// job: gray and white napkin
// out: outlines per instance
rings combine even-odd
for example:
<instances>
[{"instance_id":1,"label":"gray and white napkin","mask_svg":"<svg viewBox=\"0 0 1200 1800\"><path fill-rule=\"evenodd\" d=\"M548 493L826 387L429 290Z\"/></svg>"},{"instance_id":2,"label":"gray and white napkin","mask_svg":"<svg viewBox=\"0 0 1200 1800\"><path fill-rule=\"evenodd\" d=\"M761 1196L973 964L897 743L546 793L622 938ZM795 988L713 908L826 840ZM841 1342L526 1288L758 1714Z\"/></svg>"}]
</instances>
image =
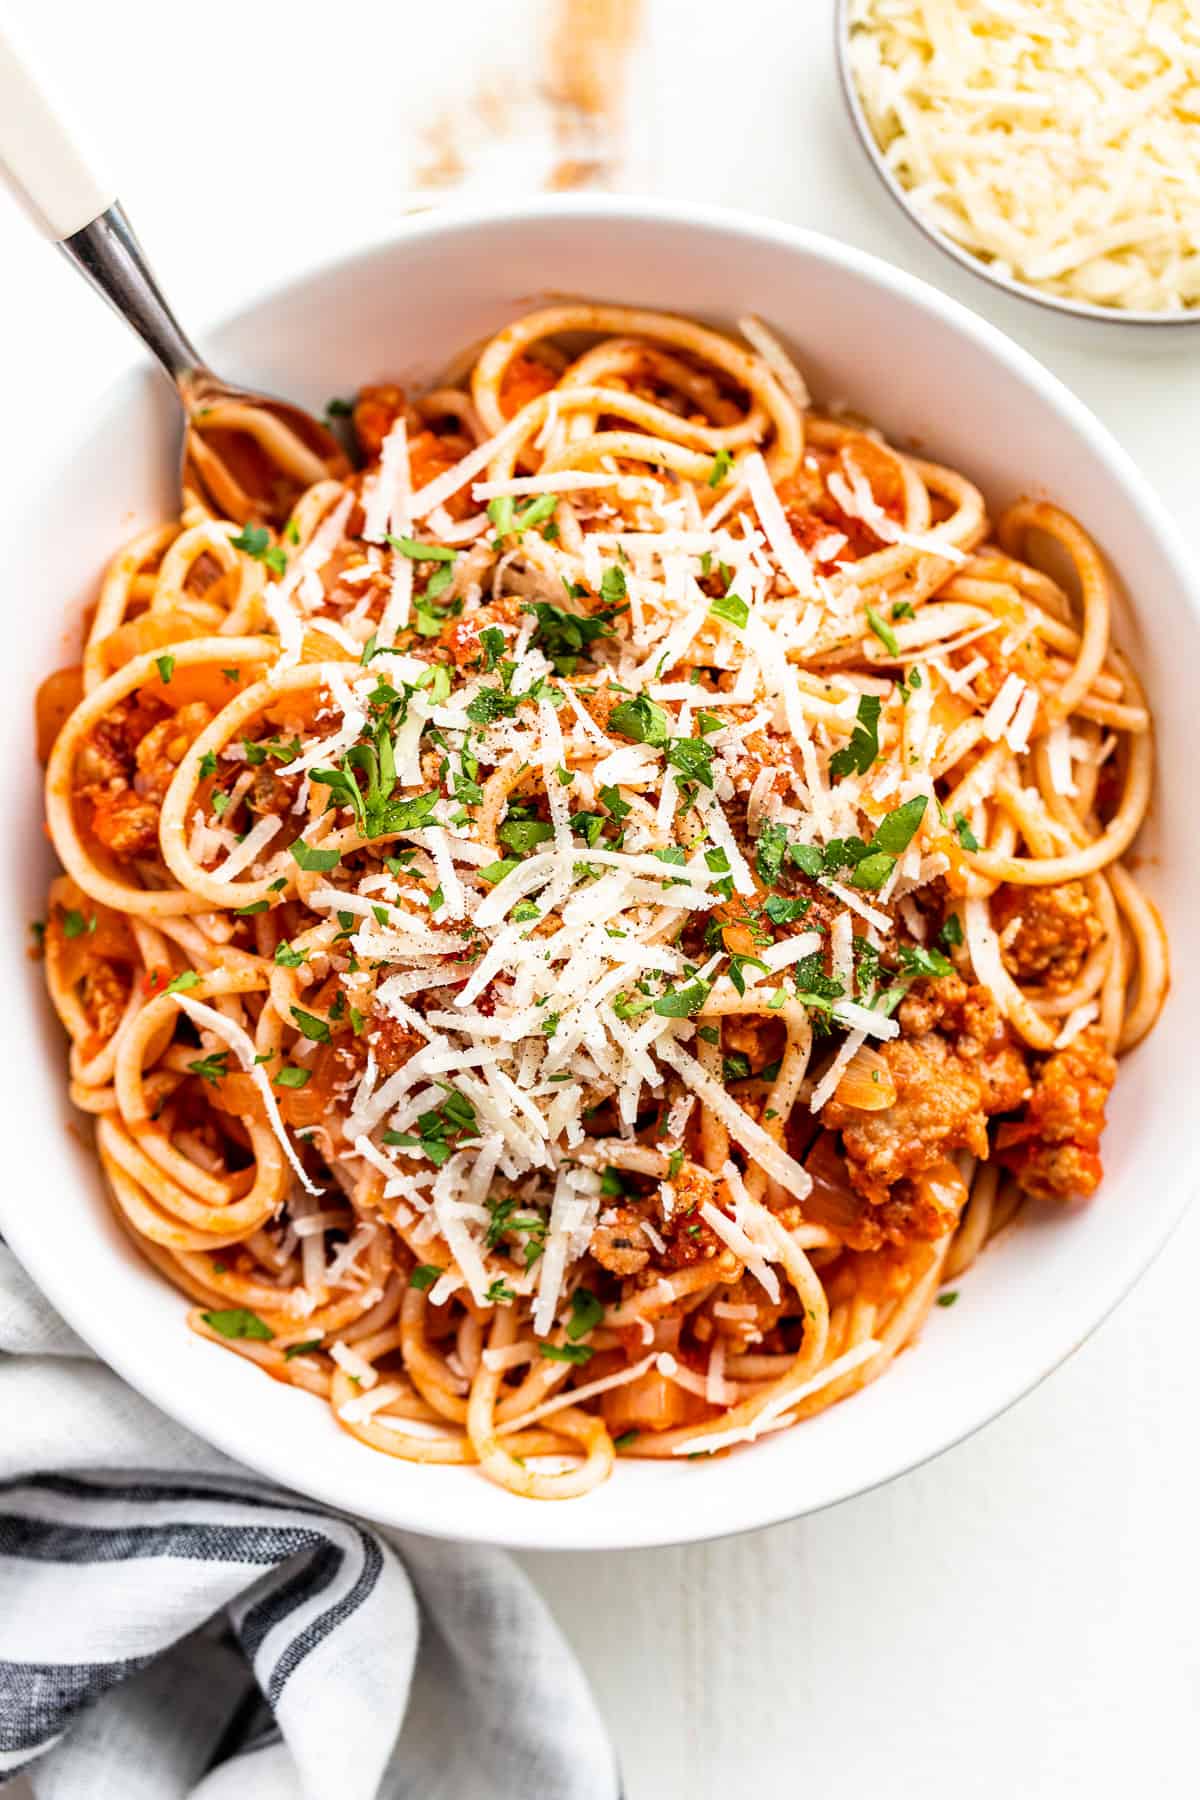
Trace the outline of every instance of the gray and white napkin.
<instances>
[{"instance_id":1,"label":"gray and white napkin","mask_svg":"<svg viewBox=\"0 0 1200 1800\"><path fill-rule=\"evenodd\" d=\"M615 1756L580 1668L527 1578L500 1552L398 1534L325 1509L251 1476L157 1411L90 1355L0 1244L0 1792L23 1769L38 1800L555 1800L617 1800Z\"/></svg>"}]
</instances>

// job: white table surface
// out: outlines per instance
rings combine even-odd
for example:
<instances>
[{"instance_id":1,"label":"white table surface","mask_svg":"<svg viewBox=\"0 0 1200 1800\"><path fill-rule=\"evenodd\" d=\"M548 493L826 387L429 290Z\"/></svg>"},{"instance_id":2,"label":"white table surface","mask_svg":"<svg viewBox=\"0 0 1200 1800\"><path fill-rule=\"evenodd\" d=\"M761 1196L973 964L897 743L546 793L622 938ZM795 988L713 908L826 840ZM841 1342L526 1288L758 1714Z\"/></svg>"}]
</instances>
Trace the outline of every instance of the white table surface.
<instances>
[{"instance_id":1,"label":"white table surface","mask_svg":"<svg viewBox=\"0 0 1200 1800\"><path fill-rule=\"evenodd\" d=\"M1199 1386L1193 1320L1200 1214L1195 1211L1134 1295L1065 1368L1007 1416L925 1470L818 1517L712 1546L622 1555L523 1557L587 1666L619 1747L631 1800L711 1800L731 1794L921 1794L929 1800L1066 1800L1136 1794L1179 1800L1196 1793L1200 1536L1195 1525ZM465 130L471 187L504 196L540 181L553 158L535 91L542 20L537 0L442 0L435 5L209 0L200 12L151 0L109 0L102 6L10 0L34 37L57 46L121 177L120 191L183 317L200 321L300 263L382 231L411 204L424 124L448 106L461 123L481 77L508 95L519 137L496 145ZM1080 392L1138 459L1200 551L1194 428L1200 416L1200 340L1184 333L1165 348L1072 327L991 293L929 248L879 193L843 118L831 61L830 0L647 0L643 47L632 69L626 182L780 215L863 245L939 284L1018 337ZM87 401L133 353L121 330L0 197L0 296L6 339L0 490L18 507L62 416Z\"/></svg>"}]
</instances>

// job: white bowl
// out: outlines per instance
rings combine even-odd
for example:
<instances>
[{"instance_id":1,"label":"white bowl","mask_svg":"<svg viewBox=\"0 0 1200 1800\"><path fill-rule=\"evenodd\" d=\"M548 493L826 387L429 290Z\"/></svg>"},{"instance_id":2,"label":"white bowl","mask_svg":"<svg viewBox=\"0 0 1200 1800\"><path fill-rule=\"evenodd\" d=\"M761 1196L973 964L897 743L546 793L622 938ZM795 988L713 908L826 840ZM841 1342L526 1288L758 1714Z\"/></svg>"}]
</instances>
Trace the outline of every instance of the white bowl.
<instances>
[{"instance_id":1,"label":"white bowl","mask_svg":"<svg viewBox=\"0 0 1200 1800\"><path fill-rule=\"evenodd\" d=\"M1188 954L1188 903L1200 888L1200 836L1194 826L1195 669L1200 665L1200 603L1171 523L1131 461L1079 401L1025 353L959 304L868 255L786 225L677 204L571 197L498 212L444 212L412 218L395 237L256 299L204 338L220 368L314 406L371 378L431 378L453 356L544 296L565 293L652 305L725 321L755 309L792 339L817 396L844 399L898 437L969 472L996 506L1030 491L1063 503L1095 533L1140 609L1124 636L1148 685L1159 723L1160 781L1151 834L1169 849L1150 871L1178 956L1173 995L1155 1035L1121 1066L1106 1142L1106 1182L1089 1207L1037 1213L994 1245L965 1278L954 1310L935 1310L921 1339L876 1386L812 1421L722 1459L677 1465L624 1463L601 1490L562 1505L519 1500L471 1471L408 1465L373 1452L339 1430L325 1407L187 1330L184 1300L141 1262L112 1220L81 1121L65 1099L65 1046L25 947L50 871L31 751L30 704L36 681L63 659L64 625L76 621L114 547L170 510L173 418L166 388L151 372L115 385L91 418L72 426L59 467L46 467L43 497L30 513L0 524L7 596L22 612L7 636L3 680L6 768L24 772L3 890L6 985L25 1028L2 1083L8 1173L0 1189L0 1229L64 1316L107 1362L168 1413L265 1475L355 1513L434 1535L541 1548L615 1548L710 1538L804 1514L868 1489L933 1456L996 1416L1068 1356L1127 1290L1165 1240L1189 1198L1190 1087L1200 960Z\"/></svg>"}]
</instances>

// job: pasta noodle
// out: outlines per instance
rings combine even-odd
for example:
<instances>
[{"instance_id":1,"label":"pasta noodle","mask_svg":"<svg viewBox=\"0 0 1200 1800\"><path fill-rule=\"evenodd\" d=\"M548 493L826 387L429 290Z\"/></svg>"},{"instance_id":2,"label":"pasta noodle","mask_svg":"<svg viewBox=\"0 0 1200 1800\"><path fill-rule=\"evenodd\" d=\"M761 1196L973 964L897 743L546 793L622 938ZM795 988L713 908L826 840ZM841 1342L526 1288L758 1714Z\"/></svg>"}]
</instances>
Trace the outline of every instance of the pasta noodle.
<instances>
[{"instance_id":1,"label":"pasta noodle","mask_svg":"<svg viewBox=\"0 0 1200 1800\"><path fill-rule=\"evenodd\" d=\"M586 1493L622 1458L711 1455L809 1417L874 1380L917 1333L930 1304L1031 1194L1045 1201L1092 1193L1113 1060L1150 1030L1167 988L1167 951L1155 909L1123 862L1150 801L1152 722L1135 675L1110 640L1109 575L1078 523L1045 501L1016 503L992 526L971 482L811 405L803 378L765 323L746 321L745 344L688 320L622 307L564 304L519 318L483 347L462 386L364 389L353 410L359 467L310 487L283 531L210 517L198 501L118 554L103 584L79 668L50 676L38 697L49 828L61 862L44 931L46 981L70 1041L71 1097L90 1116L118 1216L146 1258L191 1299L193 1328L328 1403L343 1430L398 1460L469 1464L516 1494L557 1499Z\"/></svg>"}]
</instances>

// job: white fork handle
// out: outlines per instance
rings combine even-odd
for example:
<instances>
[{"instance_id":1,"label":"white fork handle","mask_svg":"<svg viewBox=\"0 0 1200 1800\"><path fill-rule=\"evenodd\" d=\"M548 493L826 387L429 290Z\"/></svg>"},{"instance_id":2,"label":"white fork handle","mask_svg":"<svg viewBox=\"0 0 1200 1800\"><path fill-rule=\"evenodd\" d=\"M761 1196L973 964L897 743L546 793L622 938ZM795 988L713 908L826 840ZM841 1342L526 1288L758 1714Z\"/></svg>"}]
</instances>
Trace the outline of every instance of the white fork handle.
<instances>
[{"instance_id":1,"label":"white fork handle","mask_svg":"<svg viewBox=\"0 0 1200 1800\"><path fill-rule=\"evenodd\" d=\"M10 24L0 22L0 169L41 230L54 240L68 239L103 214L116 200L116 193L44 69L39 68L26 47L18 43Z\"/></svg>"}]
</instances>

